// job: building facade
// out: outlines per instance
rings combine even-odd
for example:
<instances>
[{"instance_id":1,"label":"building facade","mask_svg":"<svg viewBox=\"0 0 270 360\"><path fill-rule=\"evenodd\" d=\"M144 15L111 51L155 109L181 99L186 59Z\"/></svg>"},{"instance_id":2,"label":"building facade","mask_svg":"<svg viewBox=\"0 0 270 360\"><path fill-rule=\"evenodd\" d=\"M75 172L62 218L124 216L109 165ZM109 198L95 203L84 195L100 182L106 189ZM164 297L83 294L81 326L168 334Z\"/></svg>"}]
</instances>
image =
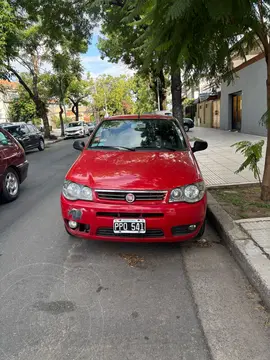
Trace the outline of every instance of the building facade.
<instances>
[{"instance_id":1,"label":"building facade","mask_svg":"<svg viewBox=\"0 0 270 360\"><path fill-rule=\"evenodd\" d=\"M8 108L11 101L17 97L18 97L18 92L17 92L19 84L16 82L11 82L4 80L0 80L0 123L3 123L8 121Z\"/></svg>"},{"instance_id":2,"label":"building facade","mask_svg":"<svg viewBox=\"0 0 270 360\"><path fill-rule=\"evenodd\" d=\"M221 129L235 131L262 136L266 136L267 131L265 126L261 124L261 118L266 113L267 107L266 81L267 77L267 72L264 54L260 54L235 68L236 76L235 80L229 85L225 82L221 86L220 126Z\"/></svg>"}]
</instances>

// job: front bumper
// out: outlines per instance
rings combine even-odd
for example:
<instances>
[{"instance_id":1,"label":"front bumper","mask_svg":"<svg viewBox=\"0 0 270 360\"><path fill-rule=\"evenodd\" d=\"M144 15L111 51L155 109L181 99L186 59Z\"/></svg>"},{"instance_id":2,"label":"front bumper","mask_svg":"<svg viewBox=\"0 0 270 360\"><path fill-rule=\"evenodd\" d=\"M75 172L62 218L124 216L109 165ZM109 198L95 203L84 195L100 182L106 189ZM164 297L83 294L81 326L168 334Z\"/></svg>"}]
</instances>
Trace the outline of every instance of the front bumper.
<instances>
[{"instance_id":1,"label":"front bumper","mask_svg":"<svg viewBox=\"0 0 270 360\"><path fill-rule=\"evenodd\" d=\"M84 133L81 132L71 133L66 132L65 135L66 138L72 138L84 136Z\"/></svg>"},{"instance_id":2,"label":"front bumper","mask_svg":"<svg viewBox=\"0 0 270 360\"><path fill-rule=\"evenodd\" d=\"M141 205L118 203L120 204L112 203L114 204L80 201L70 201L66 199L61 194L61 201L62 215L68 232L75 236L91 240L95 240L129 242L180 242L195 238L198 234L205 221L207 203L206 194L200 202L193 204L182 203L153 205ZM139 235L137 234L123 234L121 235L113 233L113 219L126 218L130 219L143 218L146 220L147 233ZM73 220L81 225L75 231L68 226L68 220ZM196 230L192 231L187 231L188 226L196 224Z\"/></svg>"},{"instance_id":3,"label":"front bumper","mask_svg":"<svg viewBox=\"0 0 270 360\"><path fill-rule=\"evenodd\" d=\"M29 163L26 159L23 163L17 166L17 168L19 172L20 183L21 183L26 179L28 174Z\"/></svg>"}]
</instances>

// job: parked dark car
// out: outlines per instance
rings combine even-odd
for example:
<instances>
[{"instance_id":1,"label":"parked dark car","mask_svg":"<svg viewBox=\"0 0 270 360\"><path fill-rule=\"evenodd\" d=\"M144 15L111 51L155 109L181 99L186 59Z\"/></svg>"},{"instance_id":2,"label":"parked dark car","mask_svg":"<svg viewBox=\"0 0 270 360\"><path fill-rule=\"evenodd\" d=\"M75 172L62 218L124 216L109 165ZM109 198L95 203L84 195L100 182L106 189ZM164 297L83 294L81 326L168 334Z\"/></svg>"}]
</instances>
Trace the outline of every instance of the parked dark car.
<instances>
[{"instance_id":1,"label":"parked dark car","mask_svg":"<svg viewBox=\"0 0 270 360\"><path fill-rule=\"evenodd\" d=\"M0 129L0 196L5 202L9 202L14 200L18 197L20 189L20 184L26 179L28 171L29 164L25 157L25 151L17 140L11 136L8 132L1 128Z\"/></svg>"},{"instance_id":2,"label":"parked dark car","mask_svg":"<svg viewBox=\"0 0 270 360\"><path fill-rule=\"evenodd\" d=\"M21 123L8 123L4 124L1 124L0 126L10 133L13 136L17 139L24 149L26 151L31 150L36 148L41 151L45 150L45 145L44 138L42 134L35 126L31 124Z\"/></svg>"},{"instance_id":3,"label":"parked dark car","mask_svg":"<svg viewBox=\"0 0 270 360\"><path fill-rule=\"evenodd\" d=\"M190 128L194 128L194 121L190 118L183 118L183 125L185 132L188 132Z\"/></svg>"}]
</instances>

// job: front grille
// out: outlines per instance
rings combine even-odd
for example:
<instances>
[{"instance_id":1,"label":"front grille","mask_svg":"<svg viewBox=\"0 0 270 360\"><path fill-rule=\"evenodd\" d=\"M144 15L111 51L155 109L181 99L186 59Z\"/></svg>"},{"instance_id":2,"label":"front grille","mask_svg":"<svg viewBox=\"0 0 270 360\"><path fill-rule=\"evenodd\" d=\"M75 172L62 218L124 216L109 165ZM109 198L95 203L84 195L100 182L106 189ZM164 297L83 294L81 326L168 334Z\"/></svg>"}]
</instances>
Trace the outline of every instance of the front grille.
<instances>
[{"instance_id":1,"label":"front grille","mask_svg":"<svg viewBox=\"0 0 270 360\"><path fill-rule=\"evenodd\" d=\"M167 192L165 191L124 191L104 190L97 190L95 191L99 200L111 200L122 201L126 201L126 195L129 194L133 194L135 197L135 201L163 201L165 198Z\"/></svg>"},{"instance_id":2,"label":"front grille","mask_svg":"<svg viewBox=\"0 0 270 360\"><path fill-rule=\"evenodd\" d=\"M115 234L113 231L113 228L105 227L100 227L99 229L98 227L96 234L97 236L112 237L132 238L151 238L164 237L164 232L160 229L148 229L145 234L118 234L120 233Z\"/></svg>"},{"instance_id":3,"label":"front grille","mask_svg":"<svg viewBox=\"0 0 270 360\"><path fill-rule=\"evenodd\" d=\"M142 218L159 218L164 217L164 214L160 213L136 213L112 212L98 212L97 211L96 216L100 217L104 217L123 218L135 218L133 219Z\"/></svg>"},{"instance_id":4,"label":"front grille","mask_svg":"<svg viewBox=\"0 0 270 360\"><path fill-rule=\"evenodd\" d=\"M172 231L173 236L179 236L191 233L195 231L197 229L193 230L189 230L189 226L191 225L180 225L182 226L178 226L172 227L171 231Z\"/></svg>"}]
</instances>

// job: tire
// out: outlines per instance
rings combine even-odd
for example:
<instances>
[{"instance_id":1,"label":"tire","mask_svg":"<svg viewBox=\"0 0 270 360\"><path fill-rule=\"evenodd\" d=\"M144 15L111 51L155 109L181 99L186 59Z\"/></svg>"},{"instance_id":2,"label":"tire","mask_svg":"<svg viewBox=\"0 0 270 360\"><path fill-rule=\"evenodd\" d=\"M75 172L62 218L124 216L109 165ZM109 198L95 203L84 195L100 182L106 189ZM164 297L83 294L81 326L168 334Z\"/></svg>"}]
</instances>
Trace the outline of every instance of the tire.
<instances>
[{"instance_id":1,"label":"tire","mask_svg":"<svg viewBox=\"0 0 270 360\"><path fill-rule=\"evenodd\" d=\"M206 225L206 221L204 221L204 222L197 236L196 235L196 240L198 240L202 238L204 234Z\"/></svg>"},{"instance_id":2,"label":"tire","mask_svg":"<svg viewBox=\"0 0 270 360\"><path fill-rule=\"evenodd\" d=\"M39 140L39 144L38 149L40 151L44 151L45 149L45 144L43 139L42 138Z\"/></svg>"},{"instance_id":3,"label":"tire","mask_svg":"<svg viewBox=\"0 0 270 360\"><path fill-rule=\"evenodd\" d=\"M10 168L8 169L7 169L3 177L3 190L1 196L4 202L11 202L15 200L19 196L20 188L20 183L19 178L17 173L14 169Z\"/></svg>"},{"instance_id":4,"label":"tire","mask_svg":"<svg viewBox=\"0 0 270 360\"><path fill-rule=\"evenodd\" d=\"M189 132L189 126L185 124L184 123L184 128L185 132Z\"/></svg>"}]
</instances>

